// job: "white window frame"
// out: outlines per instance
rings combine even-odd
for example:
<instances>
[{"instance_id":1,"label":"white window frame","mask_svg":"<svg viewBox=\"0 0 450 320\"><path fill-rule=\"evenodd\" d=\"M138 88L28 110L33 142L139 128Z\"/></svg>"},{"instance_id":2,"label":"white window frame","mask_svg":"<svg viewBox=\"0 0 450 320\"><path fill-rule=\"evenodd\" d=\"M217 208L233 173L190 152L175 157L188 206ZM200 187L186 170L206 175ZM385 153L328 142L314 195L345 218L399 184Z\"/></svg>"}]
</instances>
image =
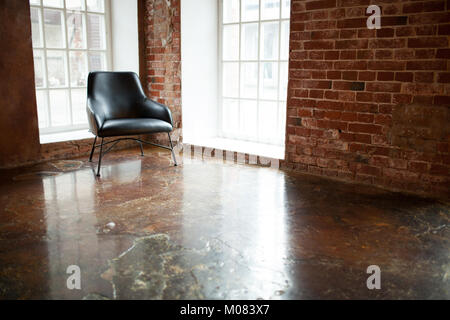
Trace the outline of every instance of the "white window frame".
<instances>
[{"instance_id":1,"label":"white window frame","mask_svg":"<svg viewBox=\"0 0 450 320\"><path fill-rule=\"evenodd\" d=\"M218 124L218 137L230 139L245 140L258 143L269 144L273 144L279 146L284 146L284 138L286 119L277 119L277 126L282 126L277 129L282 130L283 134L281 139L275 139L278 141L262 141L259 134L260 130L260 121L259 117L260 113L260 102L276 102L278 111L276 116L280 117L280 104L283 104L284 108L287 109L287 94L283 100L280 96L280 67L281 63L289 63L289 59L281 59L281 42L282 22L289 22L290 18L283 18L283 0L280 0L279 15L279 19L261 19L262 9L262 0L259 0L259 14L257 20L241 22L242 16L242 0L239 0L239 22L223 23L223 2L228 0L218 0L219 33L218 38L219 64L218 68L219 74L218 88L219 98L219 109L217 122ZM225 133L223 127L223 117L224 99L237 100L239 105L239 115L241 114L241 100L256 101L257 105L257 117L256 121L257 127L257 139L250 139L236 135L231 136ZM274 60L267 60L261 59L261 23L279 22L278 33L278 59ZM274 100L260 98L261 62L273 62L278 64L278 76L277 95L278 99ZM242 30L242 25L258 23L258 55L257 60L241 60ZM242 63L253 62L257 63L258 68L257 87L257 94L256 98L241 98L241 86L242 76L241 71ZM223 28L228 25L239 25L239 42L238 46L239 52L239 56L238 60L223 60ZM224 63L232 63L234 62L239 64L238 89L238 97L225 97L223 94L223 67ZM239 122L242 121L239 116ZM240 122L237 127L240 128Z\"/></svg>"},{"instance_id":2,"label":"white window frame","mask_svg":"<svg viewBox=\"0 0 450 320\"><path fill-rule=\"evenodd\" d=\"M33 51L38 50L43 52L44 67L44 87L40 88L35 87L36 95L38 91L44 91L46 95L46 101L47 117L46 121L48 125L43 128L39 128L40 135L60 133L88 129L89 126L86 117L86 123L73 125L72 89L87 89L87 86L73 87L71 83L70 66L70 51L86 52L87 56L87 67L89 72L91 68L89 56L89 52L100 52L105 54L106 60L106 67L105 71L111 70L112 66L112 50L111 17L111 5L110 0L104 0L104 12L88 11L87 0L83 0L85 10L74 10L66 8L66 1L63 0L64 7L60 8L43 6L43 0L40 0L38 5L30 3L30 8L39 8L39 18L41 22L39 26L41 35L42 47L33 47ZM64 20L64 32L65 48L47 48L44 21L44 9L49 9L62 12ZM48 73L47 50L54 51L64 52L66 61L65 65L67 80L67 85L63 87L50 88L48 82ZM49 90L67 90L68 94L68 108L70 125L62 126L52 126L51 121L51 116L50 97ZM69 48L68 37L67 12L80 12L84 14L86 48L78 49ZM87 14L103 15L105 23L105 50L95 49L90 49L87 36L88 32Z\"/></svg>"}]
</instances>

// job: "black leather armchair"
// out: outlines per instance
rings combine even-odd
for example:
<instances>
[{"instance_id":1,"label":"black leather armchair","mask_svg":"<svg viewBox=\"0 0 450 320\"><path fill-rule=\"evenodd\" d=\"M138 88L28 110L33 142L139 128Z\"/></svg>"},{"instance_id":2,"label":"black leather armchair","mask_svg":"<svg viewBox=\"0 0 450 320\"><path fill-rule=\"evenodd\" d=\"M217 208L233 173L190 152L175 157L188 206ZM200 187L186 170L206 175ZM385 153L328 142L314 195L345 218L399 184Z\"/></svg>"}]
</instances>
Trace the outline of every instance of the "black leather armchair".
<instances>
[{"instance_id":1,"label":"black leather armchair","mask_svg":"<svg viewBox=\"0 0 450 320\"><path fill-rule=\"evenodd\" d=\"M147 98L143 90L137 74L130 72L91 72L88 77L87 104L87 111L90 130L95 136L94 142L89 160L91 163L95 148L100 148L97 176L100 176L100 172L102 157L107 153L119 142L123 140L136 140L140 145L141 151L141 155L144 156L142 143L148 144L171 150L175 165L177 164L170 133L173 129L173 125L171 111L165 106ZM133 138L121 138L104 144L104 138L108 137L127 136L156 133L167 132L169 137L170 147L160 145ZM98 136L102 139L100 145L96 145ZM113 144L104 152L103 147L109 144Z\"/></svg>"}]
</instances>

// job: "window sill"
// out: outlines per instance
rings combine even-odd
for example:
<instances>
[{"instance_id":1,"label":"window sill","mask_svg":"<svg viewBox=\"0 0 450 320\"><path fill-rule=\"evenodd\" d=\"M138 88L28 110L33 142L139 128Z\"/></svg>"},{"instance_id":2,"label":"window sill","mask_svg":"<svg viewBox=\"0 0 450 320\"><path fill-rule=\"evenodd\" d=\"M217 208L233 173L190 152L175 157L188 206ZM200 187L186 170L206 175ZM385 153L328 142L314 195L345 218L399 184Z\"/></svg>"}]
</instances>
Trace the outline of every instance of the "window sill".
<instances>
[{"instance_id":1,"label":"window sill","mask_svg":"<svg viewBox=\"0 0 450 320\"><path fill-rule=\"evenodd\" d=\"M95 136L86 129L82 130L81 130L65 132L59 133L45 134L40 135L40 143L43 144L48 144L52 143L68 141L81 140L85 139L94 138L94 137Z\"/></svg>"},{"instance_id":2,"label":"window sill","mask_svg":"<svg viewBox=\"0 0 450 320\"><path fill-rule=\"evenodd\" d=\"M230 139L220 138L212 138L196 141L185 141L184 143L198 146L241 153L282 160L285 158L285 147L281 146L258 143L246 141Z\"/></svg>"}]
</instances>

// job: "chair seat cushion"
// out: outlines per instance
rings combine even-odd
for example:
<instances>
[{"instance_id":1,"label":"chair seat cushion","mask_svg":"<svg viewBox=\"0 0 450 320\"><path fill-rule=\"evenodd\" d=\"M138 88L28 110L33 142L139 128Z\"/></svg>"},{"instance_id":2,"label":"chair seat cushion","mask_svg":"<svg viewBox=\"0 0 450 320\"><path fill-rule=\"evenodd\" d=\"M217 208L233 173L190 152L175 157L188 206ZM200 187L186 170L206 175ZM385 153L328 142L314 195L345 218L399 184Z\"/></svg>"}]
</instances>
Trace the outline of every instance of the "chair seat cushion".
<instances>
[{"instance_id":1,"label":"chair seat cushion","mask_svg":"<svg viewBox=\"0 0 450 320\"><path fill-rule=\"evenodd\" d=\"M98 135L101 137L122 136L131 135L144 134L164 132L171 132L173 128L171 124L167 122L158 119L150 118L142 118L136 119L130 118L132 119L120 119L110 120L106 120Z\"/></svg>"}]
</instances>

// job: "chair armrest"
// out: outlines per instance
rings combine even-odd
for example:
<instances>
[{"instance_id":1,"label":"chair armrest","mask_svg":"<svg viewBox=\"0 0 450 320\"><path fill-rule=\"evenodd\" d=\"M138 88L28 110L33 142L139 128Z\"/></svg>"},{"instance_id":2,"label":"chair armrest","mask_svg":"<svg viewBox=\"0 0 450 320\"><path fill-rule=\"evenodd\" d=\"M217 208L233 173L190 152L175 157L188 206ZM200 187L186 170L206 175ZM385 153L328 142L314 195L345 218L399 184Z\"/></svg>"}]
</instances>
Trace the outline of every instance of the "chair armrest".
<instances>
[{"instance_id":1,"label":"chair armrest","mask_svg":"<svg viewBox=\"0 0 450 320\"><path fill-rule=\"evenodd\" d=\"M98 135L99 131L103 126L104 122L104 118L103 114L101 114L94 112L94 110L92 106L92 102L88 98L87 104L87 108L86 108L88 119L90 130L93 134Z\"/></svg>"},{"instance_id":2,"label":"chair armrest","mask_svg":"<svg viewBox=\"0 0 450 320\"><path fill-rule=\"evenodd\" d=\"M170 110L167 106L146 98L142 103L142 105L144 112L144 116L150 118L155 118L170 123L173 127L173 123L172 114Z\"/></svg>"}]
</instances>

